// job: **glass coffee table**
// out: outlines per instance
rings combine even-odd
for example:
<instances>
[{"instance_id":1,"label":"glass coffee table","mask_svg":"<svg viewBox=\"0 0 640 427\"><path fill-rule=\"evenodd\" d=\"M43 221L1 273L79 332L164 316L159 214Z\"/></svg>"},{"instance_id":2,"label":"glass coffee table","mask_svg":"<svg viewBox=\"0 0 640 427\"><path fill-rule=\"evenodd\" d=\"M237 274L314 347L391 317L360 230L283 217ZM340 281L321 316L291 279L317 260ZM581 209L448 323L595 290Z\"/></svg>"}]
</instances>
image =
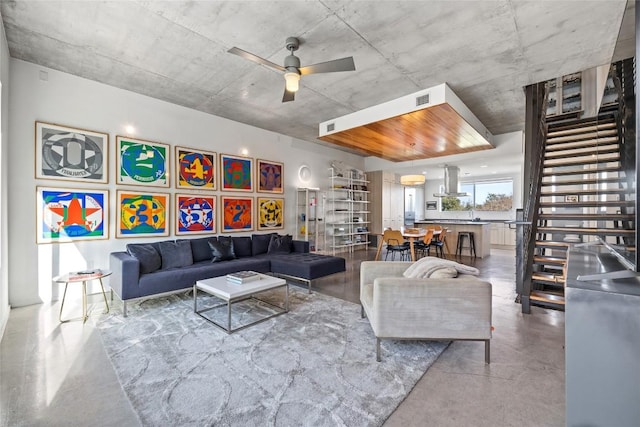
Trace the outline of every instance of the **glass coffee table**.
<instances>
[{"instance_id":1,"label":"glass coffee table","mask_svg":"<svg viewBox=\"0 0 640 427\"><path fill-rule=\"evenodd\" d=\"M227 280L226 276L222 276L198 281L195 283L193 291L194 295L194 312L204 319L223 330L229 334L288 312L289 308L289 291L287 282L283 279L259 273L260 279L240 284L233 283ZM231 324L231 309L233 304L245 300L254 300L267 305L276 310L273 314L259 318L259 319L236 328L232 329ZM255 294L275 289L285 287L285 296L284 307L280 307L264 300L255 297ZM224 303L198 310L198 303L197 299L198 291L214 296L224 301ZM205 312L226 306L227 308L226 325L204 315Z\"/></svg>"}]
</instances>

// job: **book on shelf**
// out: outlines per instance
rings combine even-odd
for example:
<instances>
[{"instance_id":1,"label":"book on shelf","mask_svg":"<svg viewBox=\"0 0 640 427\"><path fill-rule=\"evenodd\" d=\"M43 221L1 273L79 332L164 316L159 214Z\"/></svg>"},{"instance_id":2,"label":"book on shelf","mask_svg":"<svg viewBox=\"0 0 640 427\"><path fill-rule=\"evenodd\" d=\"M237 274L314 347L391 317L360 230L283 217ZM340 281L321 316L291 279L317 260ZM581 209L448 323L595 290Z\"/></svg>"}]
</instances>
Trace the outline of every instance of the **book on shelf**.
<instances>
[{"instance_id":1,"label":"book on shelf","mask_svg":"<svg viewBox=\"0 0 640 427\"><path fill-rule=\"evenodd\" d=\"M238 284L242 284L250 282L256 280L260 279L260 274L253 271L238 271L240 272L231 273L226 276L227 281Z\"/></svg>"}]
</instances>

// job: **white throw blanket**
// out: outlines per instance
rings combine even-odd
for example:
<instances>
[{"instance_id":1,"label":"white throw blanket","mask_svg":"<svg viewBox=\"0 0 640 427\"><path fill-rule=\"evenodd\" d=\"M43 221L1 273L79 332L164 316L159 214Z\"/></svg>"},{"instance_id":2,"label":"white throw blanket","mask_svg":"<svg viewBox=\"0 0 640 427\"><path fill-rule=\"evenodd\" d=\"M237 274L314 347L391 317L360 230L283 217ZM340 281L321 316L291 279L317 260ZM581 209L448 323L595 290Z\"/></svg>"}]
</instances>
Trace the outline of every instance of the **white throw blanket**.
<instances>
[{"instance_id":1,"label":"white throw blanket","mask_svg":"<svg viewBox=\"0 0 640 427\"><path fill-rule=\"evenodd\" d=\"M452 261L436 257L425 257L414 263L403 273L403 276L407 278L427 278L437 271L443 269L455 268L458 273L474 275L478 275L479 271L477 268L469 266Z\"/></svg>"}]
</instances>

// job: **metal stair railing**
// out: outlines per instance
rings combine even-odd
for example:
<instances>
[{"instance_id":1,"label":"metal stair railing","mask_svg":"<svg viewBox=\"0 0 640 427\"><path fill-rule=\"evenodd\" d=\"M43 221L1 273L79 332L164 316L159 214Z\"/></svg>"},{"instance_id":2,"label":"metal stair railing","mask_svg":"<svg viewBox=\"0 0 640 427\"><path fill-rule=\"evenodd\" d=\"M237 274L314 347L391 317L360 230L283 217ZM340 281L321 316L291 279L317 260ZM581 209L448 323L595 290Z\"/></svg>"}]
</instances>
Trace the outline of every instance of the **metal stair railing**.
<instances>
[{"instance_id":1,"label":"metal stair railing","mask_svg":"<svg viewBox=\"0 0 640 427\"><path fill-rule=\"evenodd\" d=\"M528 195L524 201L524 208L521 212L517 212L517 217L516 246L516 291L524 313L530 313L530 296L532 289L533 262L535 249L535 241L540 199L541 186L544 167L544 160L547 128L546 121L547 87L546 82L530 85L525 88L526 100L525 158L532 161L525 162L524 179L524 188Z\"/></svg>"}]
</instances>

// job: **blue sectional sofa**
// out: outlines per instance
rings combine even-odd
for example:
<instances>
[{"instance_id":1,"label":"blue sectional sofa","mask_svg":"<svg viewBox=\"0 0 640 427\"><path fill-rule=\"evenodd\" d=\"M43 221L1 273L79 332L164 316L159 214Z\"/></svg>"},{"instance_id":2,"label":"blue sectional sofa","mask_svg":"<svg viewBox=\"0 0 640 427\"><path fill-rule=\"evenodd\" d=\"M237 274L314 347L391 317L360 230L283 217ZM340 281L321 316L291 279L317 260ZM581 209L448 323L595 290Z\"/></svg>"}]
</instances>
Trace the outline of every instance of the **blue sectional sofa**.
<instances>
[{"instance_id":1,"label":"blue sectional sofa","mask_svg":"<svg viewBox=\"0 0 640 427\"><path fill-rule=\"evenodd\" d=\"M127 251L115 252L110 253L111 288L123 302L123 314L127 315L127 301L191 289L196 281L208 278L222 276L236 271L248 270L275 275L306 283L310 291L312 281L321 277L346 271L345 258L309 253L309 242L292 240L290 236L280 236L276 234L254 234L250 236L233 237L215 236L203 238L170 240L143 244L127 244ZM232 255L226 253L230 249Z\"/></svg>"}]
</instances>

